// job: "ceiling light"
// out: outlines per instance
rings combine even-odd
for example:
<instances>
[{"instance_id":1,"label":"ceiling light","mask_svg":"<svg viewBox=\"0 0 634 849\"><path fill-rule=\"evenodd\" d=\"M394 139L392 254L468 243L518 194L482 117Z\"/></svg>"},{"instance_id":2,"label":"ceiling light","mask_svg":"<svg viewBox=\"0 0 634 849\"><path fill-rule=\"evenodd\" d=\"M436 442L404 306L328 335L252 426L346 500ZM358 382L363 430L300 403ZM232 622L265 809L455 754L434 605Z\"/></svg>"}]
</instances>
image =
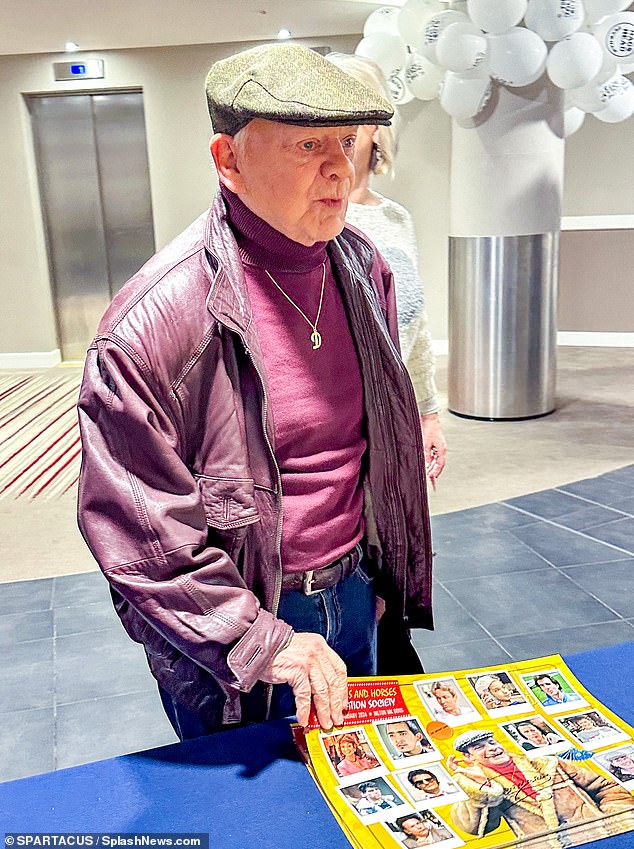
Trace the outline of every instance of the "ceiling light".
<instances>
[{"instance_id":1,"label":"ceiling light","mask_svg":"<svg viewBox=\"0 0 634 849\"><path fill-rule=\"evenodd\" d=\"M79 45L77 42L71 41L67 41L64 48L66 52L75 52L79 50Z\"/></svg>"},{"instance_id":2,"label":"ceiling light","mask_svg":"<svg viewBox=\"0 0 634 849\"><path fill-rule=\"evenodd\" d=\"M278 40L279 39L287 39L291 38L291 33L288 29L284 28L280 29L277 35Z\"/></svg>"}]
</instances>

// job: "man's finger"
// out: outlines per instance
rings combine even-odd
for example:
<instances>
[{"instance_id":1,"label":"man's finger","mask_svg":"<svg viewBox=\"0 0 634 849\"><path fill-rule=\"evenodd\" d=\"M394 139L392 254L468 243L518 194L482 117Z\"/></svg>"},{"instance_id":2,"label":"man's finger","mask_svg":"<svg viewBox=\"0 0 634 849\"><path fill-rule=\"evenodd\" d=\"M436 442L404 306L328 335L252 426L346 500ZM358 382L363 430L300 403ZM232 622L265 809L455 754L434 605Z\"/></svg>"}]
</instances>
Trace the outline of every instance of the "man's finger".
<instances>
[{"instance_id":1,"label":"man's finger","mask_svg":"<svg viewBox=\"0 0 634 849\"><path fill-rule=\"evenodd\" d=\"M295 700L297 721L300 725L304 727L308 724L311 706L311 687L309 679L305 675L301 675L296 682L293 683L292 687Z\"/></svg>"},{"instance_id":2,"label":"man's finger","mask_svg":"<svg viewBox=\"0 0 634 849\"><path fill-rule=\"evenodd\" d=\"M327 730L331 728L336 724L341 724L334 721L331 689L320 665L313 665L310 670L310 685L312 693L313 702L319 723L322 728Z\"/></svg>"}]
</instances>

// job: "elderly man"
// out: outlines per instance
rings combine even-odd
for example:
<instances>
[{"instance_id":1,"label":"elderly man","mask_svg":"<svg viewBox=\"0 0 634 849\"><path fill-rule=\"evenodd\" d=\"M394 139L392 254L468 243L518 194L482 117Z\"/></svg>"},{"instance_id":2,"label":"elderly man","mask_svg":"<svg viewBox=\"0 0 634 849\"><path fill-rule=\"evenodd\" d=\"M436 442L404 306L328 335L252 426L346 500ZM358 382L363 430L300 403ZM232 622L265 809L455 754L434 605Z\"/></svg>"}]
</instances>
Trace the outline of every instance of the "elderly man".
<instances>
[{"instance_id":1,"label":"elderly man","mask_svg":"<svg viewBox=\"0 0 634 849\"><path fill-rule=\"evenodd\" d=\"M468 800L457 803L452 807L453 823L467 833L482 836L498 828L504 819L516 837L530 837L569 825L567 830L534 842L537 849L576 845L634 828L634 799L624 788L574 761L564 760L555 756L546 756L530 760L524 755L510 754L488 730L475 730L459 735L454 742L454 747L463 757L450 756L446 763L454 773L454 779L468 796ZM601 821L602 814L620 814Z\"/></svg>"},{"instance_id":2,"label":"elderly man","mask_svg":"<svg viewBox=\"0 0 634 849\"><path fill-rule=\"evenodd\" d=\"M209 733L227 725L294 713L306 725L312 700L323 728L341 724L347 701L347 675L373 674L376 653L375 590L393 617L408 626L431 627L429 526L422 443L414 394L399 354L391 272L366 238L344 225L357 125L388 123L393 108L384 100L308 48L289 44L258 47L217 62L208 74L206 91L214 132L210 145L221 187L211 210L148 262L115 297L88 353L79 405L84 451L79 506L81 530L111 585L115 606L129 635L144 646L166 710L181 739Z\"/></svg>"}]
</instances>

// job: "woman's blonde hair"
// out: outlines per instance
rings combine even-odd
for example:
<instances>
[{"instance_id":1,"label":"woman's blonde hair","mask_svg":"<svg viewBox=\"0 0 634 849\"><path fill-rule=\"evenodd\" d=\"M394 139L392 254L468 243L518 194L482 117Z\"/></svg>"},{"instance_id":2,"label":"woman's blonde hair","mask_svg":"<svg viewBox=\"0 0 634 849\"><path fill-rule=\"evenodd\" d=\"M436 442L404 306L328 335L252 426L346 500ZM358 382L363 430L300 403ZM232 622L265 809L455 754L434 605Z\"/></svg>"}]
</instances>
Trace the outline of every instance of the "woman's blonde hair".
<instances>
[{"instance_id":1,"label":"woman's blonde hair","mask_svg":"<svg viewBox=\"0 0 634 849\"><path fill-rule=\"evenodd\" d=\"M326 58L338 67L385 98L389 102L393 101L383 73L379 66L371 59L356 55L333 52L326 55ZM392 173L397 150L397 131L398 117L395 111L391 126L378 126L378 142L379 154L373 157L371 171L376 175Z\"/></svg>"}]
</instances>

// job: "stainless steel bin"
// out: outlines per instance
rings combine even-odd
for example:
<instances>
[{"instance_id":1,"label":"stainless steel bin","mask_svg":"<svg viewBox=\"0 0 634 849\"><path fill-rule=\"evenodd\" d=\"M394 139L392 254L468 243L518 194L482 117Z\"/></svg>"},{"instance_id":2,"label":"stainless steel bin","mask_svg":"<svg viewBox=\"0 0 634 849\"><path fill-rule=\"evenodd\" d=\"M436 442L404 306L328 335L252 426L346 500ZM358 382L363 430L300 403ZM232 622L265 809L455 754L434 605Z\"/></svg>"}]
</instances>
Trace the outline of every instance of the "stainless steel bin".
<instances>
[{"instance_id":1,"label":"stainless steel bin","mask_svg":"<svg viewBox=\"0 0 634 849\"><path fill-rule=\"evenodd\" d=\"M492 420L532 418L552 412L555 407L556 357L556 299L559 232L514 236L449 237L449 331L448 404L450 411L465 417Z\"/></svg>"}]
</instances>

